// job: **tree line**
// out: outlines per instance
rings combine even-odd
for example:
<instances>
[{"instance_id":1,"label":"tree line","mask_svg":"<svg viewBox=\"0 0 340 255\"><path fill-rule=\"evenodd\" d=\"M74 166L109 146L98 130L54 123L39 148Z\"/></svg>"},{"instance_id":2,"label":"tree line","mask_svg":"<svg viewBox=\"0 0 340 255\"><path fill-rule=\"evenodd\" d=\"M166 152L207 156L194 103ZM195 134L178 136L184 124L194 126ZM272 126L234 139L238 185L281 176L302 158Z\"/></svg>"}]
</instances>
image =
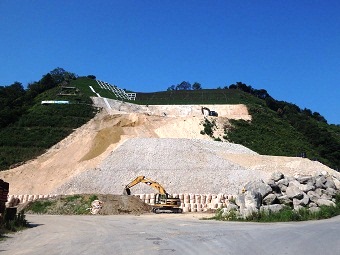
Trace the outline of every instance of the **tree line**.
<instances>
[{"instance_id":1,"label":"tree line","mask_svg":"<svg viewBox=\"0 0 340 255\"><path fill-rule=\"evenodd\" d=\"M195 81L192 85L190 82L186 81L182 81L182 82L176 85L172 85L167 88L167 91L180 90L198 90L202 89L202 87L200 83L196 82Z\"/></svg>"},{"instance_id":2,"label":"tree line","mask_svg":"<svg viewBox=\"0 0 340 255\"><path fill-rule=\"evenodd\" d=\"M25 89L22 83L16 81L12 84L8 86L0 86L0 128L3 128L17 121L22 115L26 113L29 108L34 104L34 98L38 95L46 91L59 85L67 85L72 80L78 77L76 74L66 71L62 68L58 67L46 74L38 81L27 84L27 89Z\"/></svg>"}]
</instances>

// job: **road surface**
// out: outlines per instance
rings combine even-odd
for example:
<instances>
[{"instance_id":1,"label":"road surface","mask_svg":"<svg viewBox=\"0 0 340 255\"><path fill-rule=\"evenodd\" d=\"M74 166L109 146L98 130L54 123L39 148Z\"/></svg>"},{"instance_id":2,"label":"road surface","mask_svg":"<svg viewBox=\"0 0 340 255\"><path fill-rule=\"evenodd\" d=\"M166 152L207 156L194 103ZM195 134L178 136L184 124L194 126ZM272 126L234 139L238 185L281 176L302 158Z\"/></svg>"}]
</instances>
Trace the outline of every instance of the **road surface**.
<instances>
[{"instance_id":1,"label":"road surface","mask_svg":"<svg viewBox=\"0 0 340 255\"><path fill-rule=\"evenodd\" d=\"M0 253L4 255L8 254L12 255L29 254L39 255L54 254L92 254L136 255L143 254L152 255L215 254L224 255L229 254L236 255L259 254L263 255L276 254L321 254L326 255L340 254L340 217L319 221L279 223L266 223L220 222L209 220L199 220L197 215L192 214L174 215L156 215L152 214L139 216L125 215L101 216L62 216L40 215L26 215L33 228L14 234L4 241L0 242Z\"/></svg>"}]
</instances>

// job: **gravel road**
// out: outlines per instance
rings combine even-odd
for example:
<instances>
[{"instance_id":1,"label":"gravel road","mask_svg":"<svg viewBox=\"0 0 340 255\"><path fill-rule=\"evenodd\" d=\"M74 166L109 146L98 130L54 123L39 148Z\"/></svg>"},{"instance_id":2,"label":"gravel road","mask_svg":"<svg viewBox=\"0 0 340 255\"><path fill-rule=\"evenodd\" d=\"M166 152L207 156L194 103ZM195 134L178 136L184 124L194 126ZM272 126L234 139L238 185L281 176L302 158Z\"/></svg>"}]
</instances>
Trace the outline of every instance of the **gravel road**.
<instances>
[{"instance_id":1,"label":"gravel road","mask_svg":"<svg viewBox=\"0 0 340 255\"><path fill-rule=\"evenodd\" d=\"M126 215L122 216L66 216L28 215L28 219L34 227L19 233L15 234L5 241L0 243L0 252L4 255L32 254L36 255L55 254L113 254L117 255L124 254L146 254L150 255L159 254L163 255L168 254L174 255L191 254L231 254L235 255L240 254L244 255L251 254L272 255L289 254L328 255L339 254L340 248L339 232L340 226L340 216L327 220L318 221L262 224L256 223L248 223L205 221L199 220L197 214L168 215L157 215L151 214L139 216Z\"/></svg>"}]
</instances>

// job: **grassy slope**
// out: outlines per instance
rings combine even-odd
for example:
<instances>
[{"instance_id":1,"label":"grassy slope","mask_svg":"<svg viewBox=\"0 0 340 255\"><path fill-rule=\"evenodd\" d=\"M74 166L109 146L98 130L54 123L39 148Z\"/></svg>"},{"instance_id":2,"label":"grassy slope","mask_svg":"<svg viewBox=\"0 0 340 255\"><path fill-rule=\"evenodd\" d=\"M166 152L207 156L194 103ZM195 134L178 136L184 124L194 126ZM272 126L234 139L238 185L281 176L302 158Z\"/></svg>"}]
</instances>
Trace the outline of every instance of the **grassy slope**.
<instances>
[{"instance_id":1,"label":"grassy slope","mask_svg":"<svg viewBox=\"0 0 340 255\"><path fill-rule=\"evenodd\" d=\"M92 102L88 97L83 95L71 96L57 96L60 90L59 88L54 88L37 96L34 100L34 106L15 123L5 128L0 130L0 170L6 169L15 164L29 160L43 153L49 148L73 132L74 129L84 124L92 118L95 114L95 110L92 106ZM69 100L71 104L67 105L41 105L41 100Z\"/></svg>"}]
</instances>

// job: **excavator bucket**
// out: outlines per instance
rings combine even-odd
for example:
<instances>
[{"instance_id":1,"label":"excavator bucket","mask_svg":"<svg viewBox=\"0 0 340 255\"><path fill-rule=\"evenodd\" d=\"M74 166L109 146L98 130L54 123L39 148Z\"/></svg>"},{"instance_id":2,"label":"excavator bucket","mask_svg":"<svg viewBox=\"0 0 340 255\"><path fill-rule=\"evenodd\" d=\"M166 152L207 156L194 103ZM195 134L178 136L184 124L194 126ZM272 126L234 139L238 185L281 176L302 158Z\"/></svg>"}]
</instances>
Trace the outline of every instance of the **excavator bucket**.
<instances>
[{"instance_id":1,"label":"excavator bucket","mask_svg":"<svg viewBox=\"0 0 340 255\"><path fill-rule=\"evenodd\" d=\"M129 188L125 188L123 191L123 195L131 195L131 192Z\"/></svg>"}]
</instances>

